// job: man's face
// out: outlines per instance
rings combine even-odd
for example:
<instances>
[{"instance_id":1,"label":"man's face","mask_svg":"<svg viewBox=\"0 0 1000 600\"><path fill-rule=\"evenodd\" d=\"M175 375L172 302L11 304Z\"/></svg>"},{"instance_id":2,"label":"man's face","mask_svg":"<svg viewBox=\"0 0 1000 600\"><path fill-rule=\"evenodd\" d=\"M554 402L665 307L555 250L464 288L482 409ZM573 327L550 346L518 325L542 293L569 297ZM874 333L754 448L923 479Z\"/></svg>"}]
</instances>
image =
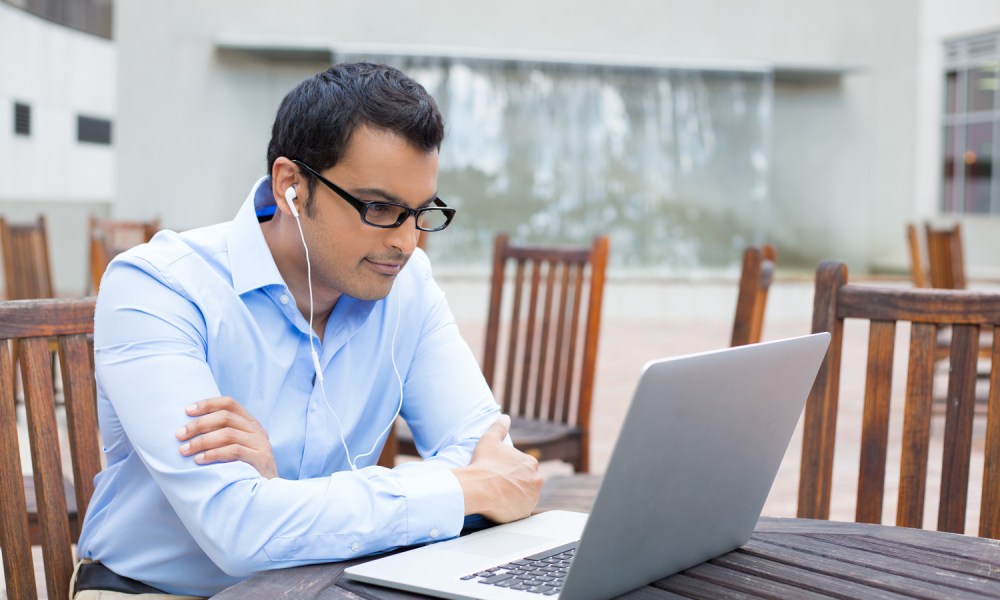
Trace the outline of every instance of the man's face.
<instances>
[{"instance_id":1,"label":"man's face","mask_svg":"<svg viewBox=\"0 0 1000 600\"><path fill-rule=\"evenodd\" d=\"M410 257L417 243L418 234L413 217L396 228L384 229L365 224L358 211L329 187L316 180L313 192L311 216L301 220L309 247L315 293L329 295L341 293L363 300L378 300L388 295L395 278ZM425 152L394 133L362 126L353 133L342 159L333 167L321 172L323 176L363 202L389 201L417 208L425 206L437 195L438 151Z\"/></svg>"}]
</instances>

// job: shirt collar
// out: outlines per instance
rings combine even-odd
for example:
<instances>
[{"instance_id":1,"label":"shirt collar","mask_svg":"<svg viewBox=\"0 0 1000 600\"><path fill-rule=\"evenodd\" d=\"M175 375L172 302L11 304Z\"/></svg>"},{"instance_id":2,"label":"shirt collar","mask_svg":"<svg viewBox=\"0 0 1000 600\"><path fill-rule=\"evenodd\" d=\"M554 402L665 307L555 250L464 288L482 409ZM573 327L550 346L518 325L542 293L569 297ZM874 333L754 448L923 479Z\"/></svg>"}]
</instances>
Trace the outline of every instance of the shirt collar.
<instances>
[{"instance_id":1,"label":"shirt collar","mask_svg":"<svg viewBox=\"0 0 1000 600\"><path fill-rule=\"evenodd\" d=\"M262 214L273 214L275 203L271 189L271 176L264 176L256 182L234 219L229 231L227 241L234 291L238 294L271 285L285 285L264 238L257 216L258 212Z\"/></svg>"}]
</instances>

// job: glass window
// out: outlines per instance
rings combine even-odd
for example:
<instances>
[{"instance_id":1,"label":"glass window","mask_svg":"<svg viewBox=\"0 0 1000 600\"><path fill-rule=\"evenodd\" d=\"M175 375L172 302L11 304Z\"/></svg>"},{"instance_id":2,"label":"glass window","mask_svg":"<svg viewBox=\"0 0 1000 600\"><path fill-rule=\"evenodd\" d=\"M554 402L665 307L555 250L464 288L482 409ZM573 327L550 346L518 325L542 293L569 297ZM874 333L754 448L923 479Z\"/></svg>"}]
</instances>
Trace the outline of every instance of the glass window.
<instances>
[{"instance_id":1,"label":"glass window","mask_svg":"<svg viewBox=\"0 0 1000 600\"><path fill-rule=\"evenodd\" d=\"M967 79L968 83L967 95L969 112L993 111L995 104L997 77L996 65L994 64L969 70Z\"/></svg>"},{"instance_id":2,"label":"glass window","mask_svg":"<svg viewBox=\"0 0 1000 600\"><path fill-rule=\"evenodd\" d=\"M949 42L945 49L944 96L943 118L941 207L943 211L951 213L1000 214L1000 181L995 181L997 156L994 150L994 141L1000 137L1000 31Z\"/></svg>"},{"instance_id":3,"label":"glass window","mask_svg":"<svg viewBox=\"0 0 1000 600\"><path fill-rule=\"evenodd\" d=\"M966 127L966 138L965 151L963 156L965 188L965 212L980 213L990 213L990 195L993 157L992 155L994 122L972 123Z\"/></svg>"}]
</instances>

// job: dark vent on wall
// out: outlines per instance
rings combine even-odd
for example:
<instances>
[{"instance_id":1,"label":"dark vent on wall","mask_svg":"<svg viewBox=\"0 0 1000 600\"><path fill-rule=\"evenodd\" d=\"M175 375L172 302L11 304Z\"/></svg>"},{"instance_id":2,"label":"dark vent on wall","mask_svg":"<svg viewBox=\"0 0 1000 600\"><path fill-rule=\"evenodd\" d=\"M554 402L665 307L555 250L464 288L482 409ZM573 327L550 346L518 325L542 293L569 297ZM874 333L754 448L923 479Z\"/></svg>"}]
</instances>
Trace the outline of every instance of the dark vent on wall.
<instances>
[{"instance_id":1,"label":"dark vent on wall","mask_svg":"<svg viewBox=\"0 0 1000 600\"><path fill-rule=\"evenodd\" d=\"M78 141L83 142L102 144L107 145L111 145L111 126L112 124L110 120L78 115L78 132L77 137Z\"/></svg>"},{"instance_id":2,"label":"dark vent on wall","mask_svg":"<svg viewBox=\"0 0 1000 600\"><path fill-rule=\"evenodd\" d=\"M21 103L14 103L14 131L15 135L29 136L31 129L31 110L29 105Z\"/></svg>"}]
</instances>

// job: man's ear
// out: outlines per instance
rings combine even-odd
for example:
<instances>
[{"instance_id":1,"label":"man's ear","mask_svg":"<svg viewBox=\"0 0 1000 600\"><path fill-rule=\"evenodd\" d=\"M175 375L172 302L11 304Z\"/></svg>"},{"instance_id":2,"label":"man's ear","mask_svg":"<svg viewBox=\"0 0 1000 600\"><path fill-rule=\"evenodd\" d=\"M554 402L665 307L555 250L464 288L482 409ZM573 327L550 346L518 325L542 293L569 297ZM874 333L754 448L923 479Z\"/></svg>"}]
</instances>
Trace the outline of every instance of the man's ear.
<instances>
[{"instance_id":1,"label":"man's ear","mask_svg":"<svg viewBox=\"0 0 1000 600\"><path fill-rule=\"evenodd\" d=\"M279 210L288 216L294 216L293 209L289 205L286 199L286 195L289 188L293 188L296 192L296 207L301 209L304 201L303 194L305 187L300 185L302 178L298 166L286 157L278 157L273 164L271 173L272 193Z\"/></svg>"}]
</instances>

